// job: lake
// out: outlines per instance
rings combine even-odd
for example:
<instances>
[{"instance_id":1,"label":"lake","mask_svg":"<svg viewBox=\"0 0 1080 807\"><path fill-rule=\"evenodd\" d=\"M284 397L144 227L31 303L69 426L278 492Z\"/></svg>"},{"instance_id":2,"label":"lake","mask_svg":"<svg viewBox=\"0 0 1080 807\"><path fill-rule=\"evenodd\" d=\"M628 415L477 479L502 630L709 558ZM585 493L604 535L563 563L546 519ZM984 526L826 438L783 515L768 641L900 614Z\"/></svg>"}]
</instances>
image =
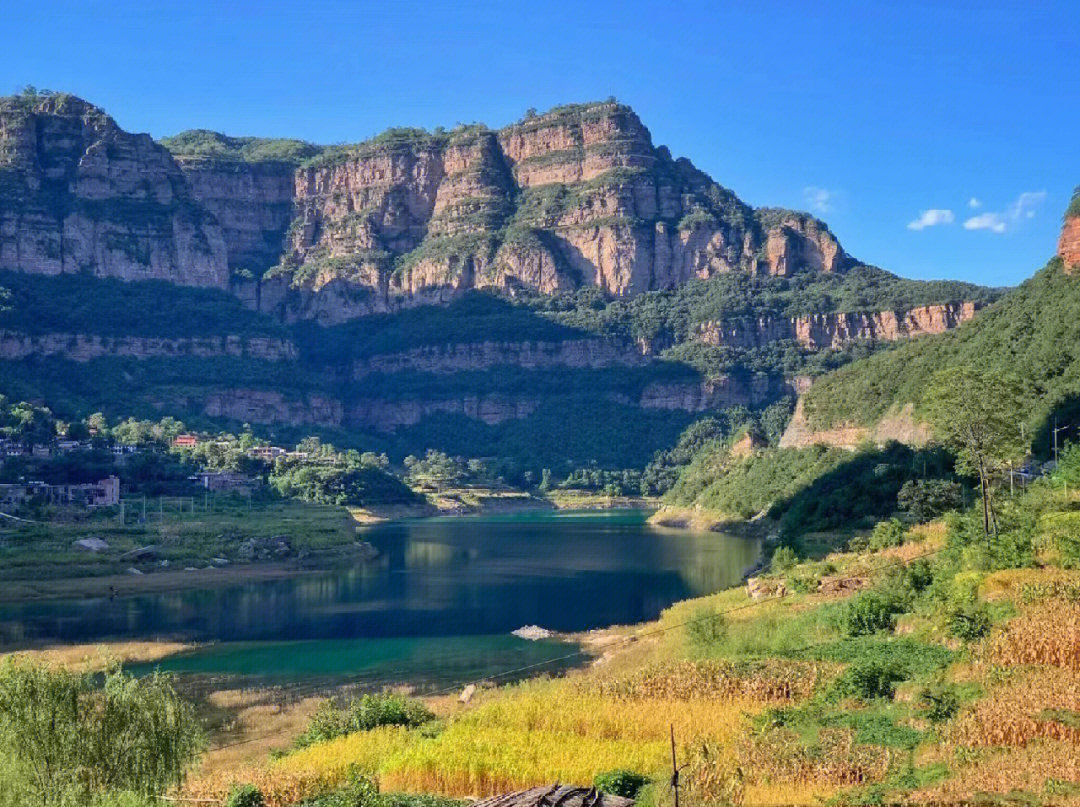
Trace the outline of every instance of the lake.
<instances>
[{"instance_id":1,"label":"lake","mask_svg":"<svg viewBox=\"0 0 1080 807\"><path fill-rule=\"evenodd\" d=\"M649 525L644 511L531 512L514 516L424 519L387 523L359 530L381 553L375 561L292 578L247 583L224 589L194 590L114 599L105 598L0 605L0 635L6 643L36 640L91 642L100 639L182 638L214 645L167 660L160 666L178 672L295 678L399 674L401 678L436 680L538 661L568 652L566 643L528 642L509 635L512 630L532 623L562 633L651 620L673 602L732 586L758 557L758 542L719 533L698 533Z\"/></svg>"}]
</instances>

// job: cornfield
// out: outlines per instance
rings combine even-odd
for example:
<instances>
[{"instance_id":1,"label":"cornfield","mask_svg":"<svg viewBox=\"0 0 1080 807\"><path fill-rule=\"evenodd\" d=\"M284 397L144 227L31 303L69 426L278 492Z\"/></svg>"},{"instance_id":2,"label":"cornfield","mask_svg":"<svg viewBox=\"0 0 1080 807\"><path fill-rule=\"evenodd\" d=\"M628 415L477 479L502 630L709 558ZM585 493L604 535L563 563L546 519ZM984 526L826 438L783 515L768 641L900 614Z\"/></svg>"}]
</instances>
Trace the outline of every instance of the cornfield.
<instances>
[{"instance_id":1,"label":"cornfield","mask_svg":"<svg viewBox=\"0 0 1080 807\"><path fill-rule=\"evenodd\" d=\"M264 766L204 779L190 785L184 795L212 799L226 794L233 782L251 782L263 790L269 807L279 807L319 794L343 782L351 768L375 776L383 789L461 796L484 796L555 781L590 783L597 773L616 768L628 768L652 774L670 764L670 727L682 747L707 739L726 742L745 729L744 712L762 709L760 701L739 698L682 700L654 698L609 699L566 681L543 681L515 687L451 721L437 735L391 727L362 732L296 752Z\"/></svg>"},{"instance_id":2,"label":"cornfield","mask_svg":"<svg viewBox=\"0 0 1080 807\"><path fill-rule=\"evenodd\" d=\"M948 738L954 743L966 747L1024 746L1035 739L1048 739L1080 744L1080 728L1054 718L1054 713L1080 713L1080 675L1067 670L1052 668L1045 668L1030 671L1017 680L995 690L992 697L980 700L956 719Z\"/></svg>"},{"instance_id":3,"label":"cornfield","mask_svg":"<svg viewBox=\"0 0 1080 807\"><path fill-rule=\"evenodd\" d=\"M1018 617L1010 621L1002 632L992 640L988 657L995 663L1006 665L1047 665L1080 671L1080 603L1051 599L1036 608L1028 608Z\"/></svg>"},{"instance_id":4,"label":"cornfield","mask_svg":"<svg viewBox=\"0 0 1080 807\"><path fill-rule=\"evenodd\" d=\"M789 702L809 697L822 677L824 665L771 659L763 661L739 663L720 661L688 661L652 666L625 678L602 682L596 685L601 695L618 699L666 699L684 701L703 699L749 700L755 703L770 704Z\"/></svg>"}]
</instances>

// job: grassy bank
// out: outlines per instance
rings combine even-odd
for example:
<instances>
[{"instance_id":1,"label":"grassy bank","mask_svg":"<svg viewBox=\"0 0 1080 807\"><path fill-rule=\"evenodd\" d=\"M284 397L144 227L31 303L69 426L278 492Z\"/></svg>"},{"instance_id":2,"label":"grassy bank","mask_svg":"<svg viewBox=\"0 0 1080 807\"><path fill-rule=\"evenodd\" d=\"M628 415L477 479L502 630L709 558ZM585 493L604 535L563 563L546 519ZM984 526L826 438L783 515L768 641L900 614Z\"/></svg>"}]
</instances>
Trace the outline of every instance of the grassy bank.
<instances>
[{"instance_id":1,"label":"grassy bank","mask_svg":"<svg viewBox=\"0 0 1080 807\"><path fill-rule=\"evenodd\" d=\"M190 796L217 797L234 781L254 781L276 806L335 788L352 769L369 774L386 790L477 796L554 781L582 783L611 768L630 768L653 780L641 797L646 805L668 798L664 782L670 771L670 732L673 725L688 803L791 804L970 800L983 793L1048 804L1080 803L1080 655L1080 550L1074 537L1080 525L1080 499L1036 484L1028 492L1001 502L1001 535L984 536L975 512L904 530L861 551L838 552L805 563L779 554L757 600L744 587L675 605L651 624L590 635L594 663L562 678L483 689L466 705L449 696L428 701L439 718L416 729L392 725L354 733L275 758L254 760L192 780L187 789Z\"/></svg>"},{"instance_id":2,"label":"grassy bank","mask_svg":"<svg viewBox=\"0 0 1080 807\"><path fill-rule=\"evenodd\" d=\"M186 498L165 500L147 499L143 518L143 499L126 501L124 519L117 510L82 513L67 520L59 518L43 523L6 524L0 535L0 601L143 593L234 584L248 579L273 579L342 559L350 559L357 555L355 525L346 508L287 500L259 501L220 497L211 504ZM107 547L98 552L79 549L75 542L88 538L102 539Z\"/></svg>"}]
</instances>

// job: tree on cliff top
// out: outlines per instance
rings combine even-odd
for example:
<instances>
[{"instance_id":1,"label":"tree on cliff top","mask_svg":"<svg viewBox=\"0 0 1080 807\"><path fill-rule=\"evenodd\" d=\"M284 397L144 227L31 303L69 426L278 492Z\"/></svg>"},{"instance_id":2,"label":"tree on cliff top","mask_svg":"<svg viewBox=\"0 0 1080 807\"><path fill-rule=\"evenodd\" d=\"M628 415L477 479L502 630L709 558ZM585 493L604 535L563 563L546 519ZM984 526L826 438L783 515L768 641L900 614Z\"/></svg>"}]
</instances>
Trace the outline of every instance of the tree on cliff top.
<instances>
[{"instance_id":1,"label":"tree on cliff top","mask_svg":"<svg viewBox=\"0 0 1080 807\"><path fill-rule=\"evenodd\" d=\"M984 531L997 533L997 523L993 505L993 486L1002 476L1009 465L1023 457L1028 447L1024 445L1022 423L1024 419L1023 391L1017 377L996 371L963 366L957 370L942 372L936 375L926 397L926 405L936 436L956 454L956 468L958 472L978 476L983 506Z\"/></svg>"}]
</instances>

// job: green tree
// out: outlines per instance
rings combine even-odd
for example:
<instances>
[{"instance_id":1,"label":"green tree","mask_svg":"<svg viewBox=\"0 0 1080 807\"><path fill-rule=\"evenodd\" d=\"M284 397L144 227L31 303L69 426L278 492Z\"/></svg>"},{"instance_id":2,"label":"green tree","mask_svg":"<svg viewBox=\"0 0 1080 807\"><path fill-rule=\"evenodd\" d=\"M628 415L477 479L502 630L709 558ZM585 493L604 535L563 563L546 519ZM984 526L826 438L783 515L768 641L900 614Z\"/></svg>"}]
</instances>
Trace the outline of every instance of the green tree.
<instances>
[{"instance_id":1,"label":"green tree","mask_svg":"<svg viewBox=\"0 0 1080 807\"><path fill-rule=\"evenodd\" d=\"M157 795L179 784L197 757L202 737L193 707L178 696L169 677L156 675L136 680L116 669L107 672L102 685L92 675L52 668L25 660L7 659L0 667L0 763L5 791L19 794L14 804L62 805L89 802L97 796L126 790L143 796Z\"/></svg>"},{"instance_id":2,"label":"green tree","mask_svg":"<svg viewBox=\"0 0 1080 807\"><path fill-rule=\"evenodd\" d=\"M926 405L936 436L956 454L956 471L976 476L979 481L983 510L983 532L997 534L997 521L993 503L993 487L1009 464L1021 458L1026 450L1021 425L1025 418L1022 389L1017 378L998 371L962 366L956 370L938 373L927 393Z\"/></svg>"}]
</instances>

